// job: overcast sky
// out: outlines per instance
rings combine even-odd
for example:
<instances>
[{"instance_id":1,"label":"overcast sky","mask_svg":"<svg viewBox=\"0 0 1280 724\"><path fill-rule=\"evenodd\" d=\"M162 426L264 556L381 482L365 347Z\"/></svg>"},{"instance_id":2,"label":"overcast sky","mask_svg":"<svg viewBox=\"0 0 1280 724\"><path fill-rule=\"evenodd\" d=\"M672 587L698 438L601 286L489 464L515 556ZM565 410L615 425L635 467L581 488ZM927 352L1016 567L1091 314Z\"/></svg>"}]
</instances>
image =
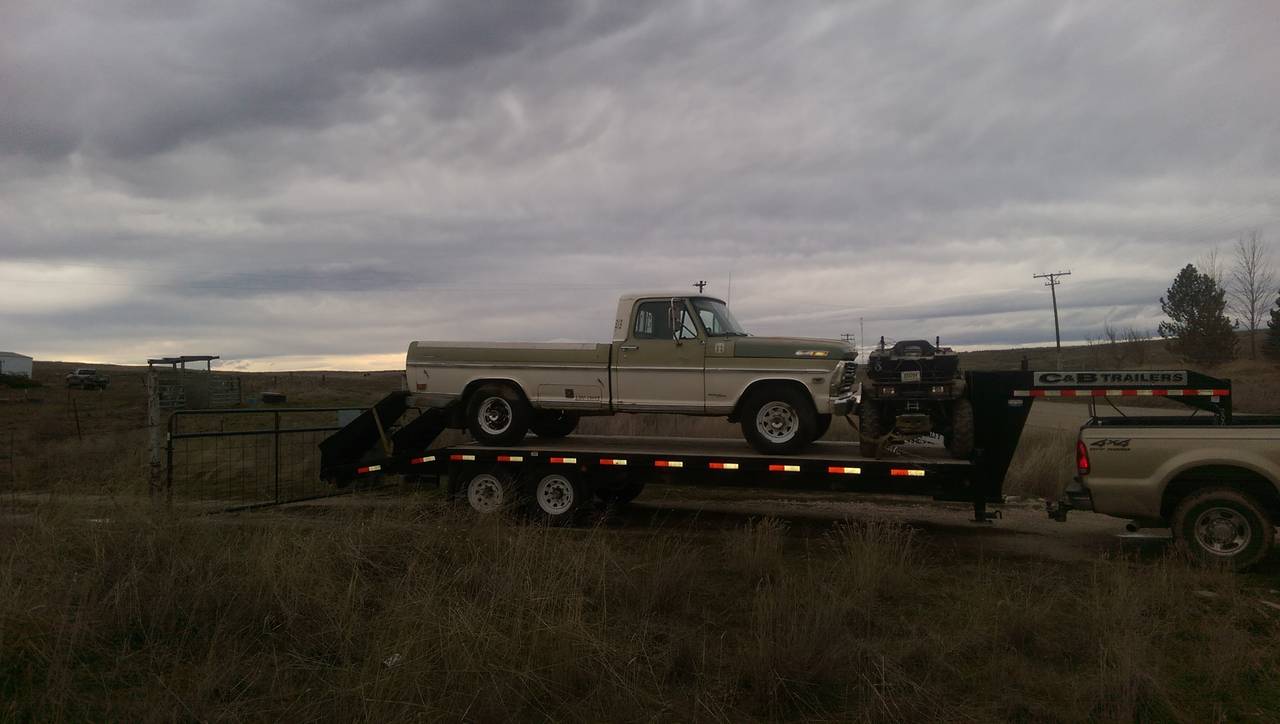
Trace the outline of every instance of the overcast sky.
<instances>
[{"instance_id":1,"label":"overcast sky","mask_svg":"<svg viewBox=\"0 0 1280 724\"><path fill-rule=\"evenodd\" d=\"M753 333L832 337L865 326L867 339L941 336L957 346L999 346L1053 341L1049 293L1031 274L1071 269L1059 290L1064 340L1099 335L1104 322L1154 330L1160 297L1180 267L1253 228L1280 241L1280 4L1269 2L758 2L281 0L140 1L5 0L0 6L0 347L46 359L135 363L160 354L214 354L247 368L394 368L411 339L605 340L610 334L615 297L623 290L685 288L704 278Z\"/></svg>"}]
</instances>

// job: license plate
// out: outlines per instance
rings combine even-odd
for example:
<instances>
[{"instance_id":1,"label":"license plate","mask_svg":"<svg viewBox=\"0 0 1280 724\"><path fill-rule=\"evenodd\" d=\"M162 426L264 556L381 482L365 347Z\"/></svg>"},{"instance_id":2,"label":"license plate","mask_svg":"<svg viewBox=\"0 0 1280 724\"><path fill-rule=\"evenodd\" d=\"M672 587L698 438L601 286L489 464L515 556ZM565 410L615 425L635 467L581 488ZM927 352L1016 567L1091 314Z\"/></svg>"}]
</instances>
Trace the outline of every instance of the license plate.
<instances>
[{"instance_id":1,"label":"license plate","mask_svg":"<svg viewBox=\"0 0 1280 724\"><path fill-rule=\"evenodd\" d=\"M905 371L901 373L901 382L919 382L921 379L921 371Z\"/></svg>"}]
</instances>

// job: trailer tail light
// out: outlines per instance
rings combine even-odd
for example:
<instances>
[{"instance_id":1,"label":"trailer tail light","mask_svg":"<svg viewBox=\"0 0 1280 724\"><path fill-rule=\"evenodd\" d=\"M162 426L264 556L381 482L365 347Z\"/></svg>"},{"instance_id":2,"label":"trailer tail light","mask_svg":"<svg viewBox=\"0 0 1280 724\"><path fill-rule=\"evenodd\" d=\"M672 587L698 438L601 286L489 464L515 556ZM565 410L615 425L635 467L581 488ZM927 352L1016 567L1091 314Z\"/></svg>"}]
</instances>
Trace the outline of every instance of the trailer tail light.
<instances>
[{"instance_id":1,"label":"trailer tail light","mask_svg":"<svg viewBox=\"0 0 1280 724\"><path fill-rule=\"evenodd\" d=\"M1081 439L1078 439L1076 452L1077 464L1077 473L1081 476L1088 475L1090 471L1090 463L1087 446Z\"/></svg>"}]
</instances>

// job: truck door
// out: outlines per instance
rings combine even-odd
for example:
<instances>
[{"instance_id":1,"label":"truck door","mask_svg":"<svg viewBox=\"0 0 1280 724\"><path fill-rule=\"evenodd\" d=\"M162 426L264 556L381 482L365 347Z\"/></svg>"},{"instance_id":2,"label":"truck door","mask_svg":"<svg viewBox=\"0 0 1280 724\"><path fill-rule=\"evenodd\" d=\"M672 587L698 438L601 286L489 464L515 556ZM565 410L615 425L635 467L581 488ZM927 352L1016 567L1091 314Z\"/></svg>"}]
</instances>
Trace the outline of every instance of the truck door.
<instances>
[{"instance_id":1,"label":"truck door","mask_svg":"<svg viewBox=\"0 0 1280 724\"><path fill-rule=\"evenodd\" d=\"M630 330L627 340L618 344L615 360L613 393L615 409L636 411L704 412L705 408L704 385L705 339L685 299L639 300L632 313Z\"/></svg>"}]
</instances>

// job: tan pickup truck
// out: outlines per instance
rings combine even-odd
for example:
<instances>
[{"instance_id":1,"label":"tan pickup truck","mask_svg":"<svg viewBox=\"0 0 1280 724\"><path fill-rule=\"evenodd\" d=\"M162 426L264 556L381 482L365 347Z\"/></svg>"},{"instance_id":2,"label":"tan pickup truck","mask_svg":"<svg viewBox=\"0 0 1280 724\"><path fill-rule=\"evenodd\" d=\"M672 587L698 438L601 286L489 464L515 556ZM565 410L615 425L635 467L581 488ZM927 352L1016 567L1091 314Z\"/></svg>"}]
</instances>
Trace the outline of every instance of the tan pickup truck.
<instances>
[{"instance_id":1,"label":"tan pickup truck","mask_svg":"<svg viewBox=\"0 0 1280 724\"><path fill-rule=\"evenodd\" d=\"M543 437L565 437L575 429L579 416L635 412L654 412L723 417L741 424L745 438L762 453L792 453L824 434L833 417L849 414L853 401L856 352L848 343L836 340L760 337L748 336L721 299L699 295L652 293L625 295L619 300L611 344L412 342L406 360L408 387L420 404L438 407L456 403L460 412L454 423L484 443L506 445L522 439L529 430Z\"/></svg>"},{"instance_id":2,"label":"tan pickup truck","mask_svg":"<svg viewBox=\"0 0 1280 724\"><path fill-rule=\"evenodd\" d=\"M1198 559L1243 569L1256 563L1271 552L1280 515L1280 417L1158 416L1095 417L1080 430L1076 453L1078 476L1067 490L1059 511L1075 508L1131 519L1130 529L1169 527L1174 538Z\"/></svg>"}]
</instances>

